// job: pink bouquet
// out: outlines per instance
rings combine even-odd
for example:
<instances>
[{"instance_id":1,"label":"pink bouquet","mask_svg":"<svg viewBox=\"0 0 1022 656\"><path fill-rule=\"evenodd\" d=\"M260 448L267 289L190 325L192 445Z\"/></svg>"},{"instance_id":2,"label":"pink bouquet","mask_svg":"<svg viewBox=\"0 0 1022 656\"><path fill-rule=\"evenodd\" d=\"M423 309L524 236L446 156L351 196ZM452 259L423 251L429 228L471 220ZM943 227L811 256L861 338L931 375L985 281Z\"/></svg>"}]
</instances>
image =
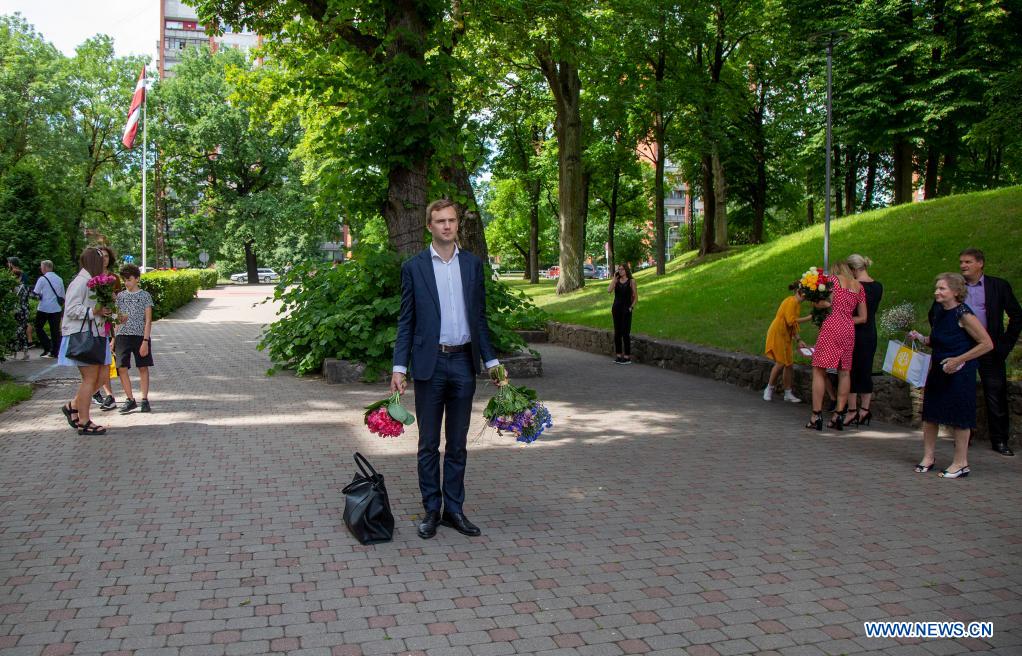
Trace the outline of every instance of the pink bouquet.
<instances>
[{"instance_id":1,"label":"pink bouquet","mask_svg":"<svg viewBox=\"0 0 1022 656\"><path fill-rule=\"evenodd\" d=\"M415 422L415 417L400 404L400 396L397 392L390 396L375 402L365 408L364 422L371 433L385 437L397 437L404 433L404 425L409 425Z\"/></svg>"},{"instance_id":2,"label":"pink bouquet","mask_svg":"<svg viewBox=\"0 0 1022 656\"><path fill-rule=\"evenodd\" d=\"M110 309L116 313L115 296L115 286L119 280L115 275L105 273L92 277L87 283L87 287L92 291L91 298L96 301L97 306ZM108 317L103 320L103 329L106 336L110 335L112 326L111 319Z\"/></svg>"}]
</instances>

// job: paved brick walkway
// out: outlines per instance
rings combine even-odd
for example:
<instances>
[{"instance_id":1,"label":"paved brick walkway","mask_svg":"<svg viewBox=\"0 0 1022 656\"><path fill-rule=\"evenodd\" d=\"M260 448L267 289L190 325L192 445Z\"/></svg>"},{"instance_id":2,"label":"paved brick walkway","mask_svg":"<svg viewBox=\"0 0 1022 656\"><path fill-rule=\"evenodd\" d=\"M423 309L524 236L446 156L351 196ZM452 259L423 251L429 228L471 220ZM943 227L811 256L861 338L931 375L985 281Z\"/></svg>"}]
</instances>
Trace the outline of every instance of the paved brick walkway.
<instances>
[{"instance_id":1,"label":"paved brick walkway","mask_svg":"<svg viewBox=\"0 0 1022 656\"><path fill-rule=\"evenodd\" d=\"M804 432L805 407L763 403L755 393L644 366L615 367L604 358L543 346L546 377L534 383L555 414L556 428L527 448L490 433L471 435L467 510L485 533L471 540L442 527L436 539L422 542L413 529L418 511L413 434L385 441L369 436L360 425L361 406L385 392L383 386L328 386L320 380L266 375L267 357L255 350L261 325L273 317L257 288L214 290L156 327L153 414L104 415L112 431L103 438L78 438L57 410L73 389L66 372L29 362L47 383L32 399L0 416L0 646L3 656L46 654L233 655L273 652L329 656L405 653L482 656L518 653L590 656L626 654L950 654L976 650L1022 654L1022 459L1001 459L984 447L973 450L971 478L953 482L910 472L921 451L917 434L885 426L845 434ZM349 537L341 521L341 489L353 472L350 453L365 452L387 477L400 527L394 543L362 548ZM883 640L864 637L863 619L991 620L995 635L987 640ZM948 464L952 445L943 441L938 462ZM480 387L478 411L490 392Z\"/></svg>"}]
</instances>

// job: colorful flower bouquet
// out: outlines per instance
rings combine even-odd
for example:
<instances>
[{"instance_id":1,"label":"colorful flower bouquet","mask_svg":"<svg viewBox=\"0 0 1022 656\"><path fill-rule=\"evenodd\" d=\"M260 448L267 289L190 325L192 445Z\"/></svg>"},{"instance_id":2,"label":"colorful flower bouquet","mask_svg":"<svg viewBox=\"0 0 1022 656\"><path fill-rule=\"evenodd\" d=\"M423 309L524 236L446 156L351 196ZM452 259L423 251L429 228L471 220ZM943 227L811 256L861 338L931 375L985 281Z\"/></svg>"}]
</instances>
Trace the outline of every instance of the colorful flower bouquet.
<instances>
[{"instance_id":1,"label":"colorful flower bouquet","mask_svg":"<svg viewBox=\"0 0 1022 656\"><path fill-rule=\"evenodd\" d=\"M115 292L115 287L120 280L115 275L104 273L93 277L87 282L87 286L92 292L89 296L96 301L96 305L105 308L110 309L116 313ZM112 325L112 319L117 318L115 313L109 317L104 318L102 325L104 334L108 337L111 333Z\"/></svg>"},{"instance_id":2,"label":"colorful flower bouquet","mask_svg":"<svg viewBox=\"0 0 1022 656\"><path fill-rule=\"evenodd\" d=\"M816 307L816 303L830 300L832 287L835 282L834 278L816 267L812 267L799 278L799 289L805 299L813 304L812 321L820 327L830 312L829 307L825 308Z\"/></svg>"},{"instance_id":3,"label":"colorful flower bouquet","mask_svg":"<svg viewBox=\"0 0 1022 656\"><path fill-rule=\"evenodd\" d=\"M402 406L399 393L395 393L365 407L364 422L371 433L386 437L397 437L404 433L404 425L412 425L415 421L415 417Z\"/></svg>"},{"instance_id":4,"label":"colorful flower bouquet","mask_svg":"<svg viewBox=\"0 0 1022 656\"><path fill-rule=\"evenodd\" d=\"M505 431L514 434L517 441L528 444L539 438L545 430L553 425L552 417L549 411L539 400L535 390L510 384L503 365L499 365L495 376L498 386L498 391L488 403L483 413L488 426L495 428L501 436Z\"/></svg>"}]
</instances>

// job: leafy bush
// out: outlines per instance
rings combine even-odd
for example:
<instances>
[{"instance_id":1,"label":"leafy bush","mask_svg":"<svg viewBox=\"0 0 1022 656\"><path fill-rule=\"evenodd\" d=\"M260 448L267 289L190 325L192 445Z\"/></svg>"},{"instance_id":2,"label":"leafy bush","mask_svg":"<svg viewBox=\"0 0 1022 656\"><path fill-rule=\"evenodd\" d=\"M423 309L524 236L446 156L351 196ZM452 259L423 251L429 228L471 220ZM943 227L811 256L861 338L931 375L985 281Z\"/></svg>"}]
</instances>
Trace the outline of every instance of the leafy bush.
<instances>
[{"instance_id":1,"label":"leafy bush","mask_svg":"<svg viewBox=\"0 0 1022 656\"><path fill-rule=\"evenodd\" d=\"M153 298L154 305L153 312L153 321L162 318L191 301L195 296L200 288L201 276L197 270L155 271L144 273L140 280L140 287L150 293Z\"/></svg>"},{"instance_id":2,"label":"leafy bush","mask_svg":"<svg viewBox=\"0 0 1022 656\"><path fill-rule=\"evenodd\" d=\"M258 349L267 349L275 367L293 368L300 375L319 371L328 356L367 364L366 378L371 380L390 370L400 303L400 259L396 254L366 249L342 265L334 266L324 263L301 263L283 276L274 293L274 299L282 302L278 314L281 318L266 328Z\"/></svg>"},{"instance_id":3,"label":"leafy bush","mask_svg":"<svg viewBox=\"0 0 1022 656\"><path fill-rule=\"evenodd\" d=\"M331 357L365 363L367 380L373 380L390 371L400 306L400 257L390 252L364 249L342 265L332 267L323 263L310 263L297 266L284 276L274 292L274 298L281 302L277 320L265 330L259 349L268 349L275 368L292 368L300 375L319 371L325 358ZM516 352L526 346L514 329L545 325L545 314L533 305L524 294L510 290L505 284L491 279L487 273L486 291L490 333L494 347L500 353Z\"/></svg>"},{"instance_id":4,"label":"leafy bush","mask_svg":"<svg viewBox=\"0 0 1022 656\"><path fill-rule=\"evenodd\" d=\"M210 289L215 288L218 283L219 277L219 271L215 268L209 268L205 269L189 269L186 271L193 271L199 274L200 280L200 289Z\"/></svg>"},{"instance_id":5,"label":"leafy bush","mask_svg":"<svg viewBox=\"0 0 1022 656\"><path fill-rule=\"evenodd\" d=\"M17 302L17 297L14 290L20 282L5 268L0 270L0 361L5 360L5 355L13 345L17 328L14 313Z\"/></svg>"}]
</instances>

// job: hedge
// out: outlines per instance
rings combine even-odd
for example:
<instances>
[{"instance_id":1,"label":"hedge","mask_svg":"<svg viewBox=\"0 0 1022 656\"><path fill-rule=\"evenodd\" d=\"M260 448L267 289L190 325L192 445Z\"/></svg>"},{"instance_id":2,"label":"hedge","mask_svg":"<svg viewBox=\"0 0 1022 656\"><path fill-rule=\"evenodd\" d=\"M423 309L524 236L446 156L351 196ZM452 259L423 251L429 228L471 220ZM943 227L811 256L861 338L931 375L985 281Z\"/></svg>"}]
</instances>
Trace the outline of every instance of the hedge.
<instances>
[{"instance_id":1,"label":"hedge","mask_svg":"<svg viewBox=\"0 0 1022 656\"><path fill-rule=\"evenodd\" d=\"M164 270L150 272L143 274L140 283L141 288L150 293L154 301L153 319L156 320L166 316L175 310L187 304L197 293L201 286L202 276L198 270Z\"/></svg>"},{"instance_id":2,"label":"hedge","mask_svg":"<svg viewBox=\"0 0 1022 656\"><path fill-rule=\"evenodd\" d=\"M202 289L211 289L216 287L219 279L219 271L215 268L208 268L206 269L188 269L188 271L195 271L199 273L200 277L200 285Z\"/></svg>"}]
</instances>

